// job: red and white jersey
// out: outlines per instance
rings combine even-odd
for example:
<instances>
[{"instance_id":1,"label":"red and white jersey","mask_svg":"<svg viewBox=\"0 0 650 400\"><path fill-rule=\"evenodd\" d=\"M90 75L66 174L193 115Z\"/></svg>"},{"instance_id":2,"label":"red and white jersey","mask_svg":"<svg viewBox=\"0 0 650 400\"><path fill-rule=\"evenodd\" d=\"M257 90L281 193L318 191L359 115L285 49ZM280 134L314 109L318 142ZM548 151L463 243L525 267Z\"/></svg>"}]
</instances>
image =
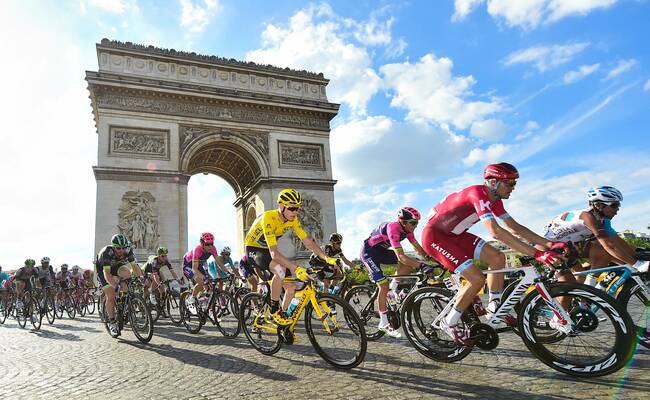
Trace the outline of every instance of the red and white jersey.
<instances>
[{"instance_id":1,"label":"red and white jersey","mask_svg":"<svg viewBox=\"0 0 650 400\"><path fill-rule=\"evenodd\" d=\"M510 217L504 208L501 200L490 202L488 194L488 188L484 185L474 185L449 195L433 208L428 216L426 227L432 227L442 233L454 235L459 235L467 230L480 220L485 220L494 218L505 219Z\"/></svg>"}]
</instances>

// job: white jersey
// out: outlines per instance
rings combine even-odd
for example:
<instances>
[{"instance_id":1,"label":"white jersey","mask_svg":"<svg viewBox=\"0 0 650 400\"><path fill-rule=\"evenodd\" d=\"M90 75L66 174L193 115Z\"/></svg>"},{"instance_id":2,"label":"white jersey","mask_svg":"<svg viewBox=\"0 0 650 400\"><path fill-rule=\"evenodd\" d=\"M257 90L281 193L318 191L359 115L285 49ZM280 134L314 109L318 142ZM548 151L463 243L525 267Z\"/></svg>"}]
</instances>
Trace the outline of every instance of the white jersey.
<instances>
[{"instance_id":1,"label":"white jersey","mask_svg":"<svg viewBox=\"0 0 650 400\"><path fill-rule=\"evenodd\" d=\"M546 226L544 236L551 241L558 242L579 242L593 238L595 235L584 223L580 216L582 212L587 212L590 210L576 210L561 214L556 217ZM562 218L566 213L566 218Z\"/></svg>"}]
</instances>

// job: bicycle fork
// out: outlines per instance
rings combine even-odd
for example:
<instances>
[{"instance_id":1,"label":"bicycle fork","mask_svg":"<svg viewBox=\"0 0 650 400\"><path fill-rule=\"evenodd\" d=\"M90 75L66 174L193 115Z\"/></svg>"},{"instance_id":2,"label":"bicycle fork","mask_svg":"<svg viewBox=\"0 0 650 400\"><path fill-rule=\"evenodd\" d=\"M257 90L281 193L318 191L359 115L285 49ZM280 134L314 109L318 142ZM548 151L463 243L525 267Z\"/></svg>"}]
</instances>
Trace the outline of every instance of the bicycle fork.
<instances>
[{"instance_id":1,"label":"bicycle fork","mask_svg":"<svg viewBox=\"0 0 650 400\"><path fill-rule=\"evenodd\" d=\"M550 295L546 288L541 282L537 282L535 285L537 291L558 320L558 330L565 334L570 334L573 329L571 321L572 321L570 314L554 299Z\"/></svg>"}]
</instances>

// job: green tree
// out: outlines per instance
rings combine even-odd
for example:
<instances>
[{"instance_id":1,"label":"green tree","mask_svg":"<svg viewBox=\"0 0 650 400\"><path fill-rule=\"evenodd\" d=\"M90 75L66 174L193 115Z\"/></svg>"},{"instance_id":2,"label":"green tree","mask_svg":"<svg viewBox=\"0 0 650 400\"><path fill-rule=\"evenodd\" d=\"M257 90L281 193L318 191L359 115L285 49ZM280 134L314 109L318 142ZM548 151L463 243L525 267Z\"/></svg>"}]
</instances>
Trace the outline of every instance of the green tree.
<instances>
[{"instance_id":1,"label":"green tree","mask_svg":"<svg viewBox=\"0 0 650 400\"><path fill-rule=\"evenodd\" d=\"M639 248L650 249L650 241L648 241L642 238L624 238L625 241L632 246L636 248Z\"/></svg>"}]
</instances>

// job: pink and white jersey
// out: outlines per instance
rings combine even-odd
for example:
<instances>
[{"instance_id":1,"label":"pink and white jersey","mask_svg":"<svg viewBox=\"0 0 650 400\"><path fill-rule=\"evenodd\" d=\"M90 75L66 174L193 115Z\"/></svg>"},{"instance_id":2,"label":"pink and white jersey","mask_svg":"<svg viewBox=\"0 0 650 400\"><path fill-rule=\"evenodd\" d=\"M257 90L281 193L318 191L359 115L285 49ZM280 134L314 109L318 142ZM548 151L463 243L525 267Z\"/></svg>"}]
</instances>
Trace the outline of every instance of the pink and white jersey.
<instances>
[{"instance_id":1,"label":"pink and white jersey","mask_svg":"<svg viewBox=\"0 0 650 400\"><path fill-rule=\"evenodd\" d=\"M204 251L204 247L200 244L198 244L193 251L190 251L184 255L184 263L190 263L194 260L199 260L197 261L203 262L212 256L216 259L218 257L218 253L216 247L217 246L212 246L209 252Z\"/></svg>"},{"instance_id":2,"label":"pink and white jersey","mask_svg":"<svg viewBox=\"0 0 650 400\"><path fill-rule=\"evenodd\" d=\"M490 202L488 194L488 188L484 185L474 185L457 192L450 194L432 209L428 217L426 227L432 227L441 232L446 234L459 235L466 231L480 220L485 220L494 218L505 219L510 217L504 208L501 200Z\"/></svg>"}]
</instances>

